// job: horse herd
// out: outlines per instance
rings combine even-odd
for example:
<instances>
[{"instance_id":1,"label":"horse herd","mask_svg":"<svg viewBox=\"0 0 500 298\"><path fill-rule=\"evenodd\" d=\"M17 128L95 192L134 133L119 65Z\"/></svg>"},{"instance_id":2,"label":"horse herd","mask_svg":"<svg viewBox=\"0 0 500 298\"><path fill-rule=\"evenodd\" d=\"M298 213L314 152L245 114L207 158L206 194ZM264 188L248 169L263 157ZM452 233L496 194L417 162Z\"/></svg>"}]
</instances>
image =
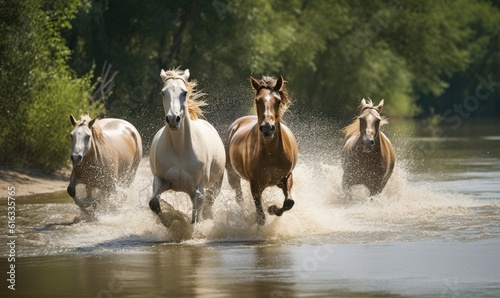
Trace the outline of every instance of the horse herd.
<instances>
[{"instance_id":1,"label":"horse herd","mask_svg":"<svg viewBox=\"0 0 500 298\"><path fill-rule=\"evenodd\" d=\"M256 209L256 220L259 225L265 225L266 216L262 204L262 193L268 186L278 186L284 192L283 206L272 205L267 210L270 215L280 216L295 205L291 193L293 182L293 170L297 162L298 144L291 130L281 120L291 102L282 76L276 78L265 76L258 80L249 78L255 95L253 100L256 116L244 116L234 121L230 126L227 140L223 142L215 128L203 118L201 107L207 104L200 98L204 95L196 90L196 81L189 81L189 70L171 69L160 73L163 83L161 91L166 124L156 133L152 142L149 156L151 170L153 174L153 189L149 204L151 210L159 217L165 226L170 227L173 220L166 219L159 200L161 194L168 190L187 193L192 201L192 223L212 217L212 206L220 191L225 170L231 187L235 190L237 203L242 204L241 179L248 180ZM83 211L92 210L98 201L93 191L98 188L99 196L107 197L114 191L117 184L129 185L134 178L142 155L142 143L140 134L134 126L125 120L109 118L98 120L85 113L78 122L71 114L70 119L73 126L71 159L73 167L67 192ZM369 100L362 99L360 107L360 115L344 129L345 137L342 152L342 167L344 171L342 183L346 195L350 196L350 186L364 184L369 190L371 196L382 191L394 168L395 158L394 150L389 140L379 129L388 121L380 115L385 100L376 106ZM83 199L76 195L76 184L85 184L87 196Z\"/></svg>"}]
</instances>

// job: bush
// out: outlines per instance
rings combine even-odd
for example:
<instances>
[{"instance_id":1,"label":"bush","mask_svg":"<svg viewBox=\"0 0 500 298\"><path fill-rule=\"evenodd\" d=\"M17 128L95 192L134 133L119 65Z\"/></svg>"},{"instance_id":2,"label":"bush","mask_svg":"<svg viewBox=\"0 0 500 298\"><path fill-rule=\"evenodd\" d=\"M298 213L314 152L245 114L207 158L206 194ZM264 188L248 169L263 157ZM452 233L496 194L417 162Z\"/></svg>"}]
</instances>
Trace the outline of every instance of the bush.
<instances>
[{"instance_id":1,"label":"bush","mask_svg":"<svg viewBox=\"0 0 500 298\"><path fill-rule=\"evenodd\" d=\"M0 162L25 166L43 167L48 170L60 168L66 164L71 145L67 135L72 130L68 119L70 113L77 114L87 110L93 114L100 113L104 110L100 105L89 105L89 94L92 89L90 73L78 79L68 65L68 61L70 52L61 36L61 31L71 28L70 22L79 8L84 4L82 0L32 0L6 1L0 0L0 31L2 35L0 42L0 101L0 110L6 113L0 119Z\"/></svg>"},{"instance_id":2,"label":"bush","mask_svg":"<svg viewBox=\"0 0 500 298\"><path fill-rule=\"evenodd\" d=\"M71 145L69 134L73 128L70 123L69 118L69 114L74 114L76 118L82 113L88 111L92 116L101 113L103 109L100 105L91 106L88 104L89 92L92 88L90 82L90 75L80 79L74 79L68 76L54 78L48 81L46 85L36 94L32 104L27 109L27 114L24 133L24 162L30 165L40 167L46 167L53 169L66 165L69 160Z\"/></svg>"}]
</instances>

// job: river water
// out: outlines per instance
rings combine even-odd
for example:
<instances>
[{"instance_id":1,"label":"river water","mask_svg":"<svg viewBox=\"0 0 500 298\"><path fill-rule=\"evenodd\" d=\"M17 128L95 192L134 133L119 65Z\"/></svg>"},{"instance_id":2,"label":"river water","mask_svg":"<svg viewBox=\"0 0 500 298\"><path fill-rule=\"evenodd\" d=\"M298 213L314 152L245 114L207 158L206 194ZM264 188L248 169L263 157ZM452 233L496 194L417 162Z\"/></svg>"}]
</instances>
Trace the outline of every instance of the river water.
<instances>
[{"instance_id":1,"label":"river water","mask_svg":"<svg viewBox=\"0 0 500 298\"><path fill-rule=\"evenodd\" d=\"M110 202L99 207L96 221L73 223L80 211L66 193L16 198L16 263L8 262L7 215L6 200L2 199L0 218L3 227L0 266L4 276L1 280L0 297L193 297L285 297L308 296L341 297L375 296L448 297L500 297L500 135L499 122L464 123L458 130L439 126L435 131L423 129L424 124L416 122L394 122L384 129L395 145L398 158L395 171L381 195L368 199L362 187L356 187L354 199L348 203L342 198L339 154L341 138L337 127L328 127L316 121L300 127L292 127L297 133L301 153L294 174L294 208L279 218L268 216L266 225L259 229L255 223L255 208L249 194L248 184L244 184L246 204L242 209L236 202L226 181L214 207L215 220L206 220L194 226L187 240L180 241L177 233L162 226L147 206L152 180L147 159L142 162L135 180L128 189L119 189ZM190 202L185 195L168 193L161 196L180 211L190 215ZM282 202L282 192L278 188L265 190L264 206ZM10 264L15 264L15 292L7 288L8 272Z\"/></svg>"}]
</instances>

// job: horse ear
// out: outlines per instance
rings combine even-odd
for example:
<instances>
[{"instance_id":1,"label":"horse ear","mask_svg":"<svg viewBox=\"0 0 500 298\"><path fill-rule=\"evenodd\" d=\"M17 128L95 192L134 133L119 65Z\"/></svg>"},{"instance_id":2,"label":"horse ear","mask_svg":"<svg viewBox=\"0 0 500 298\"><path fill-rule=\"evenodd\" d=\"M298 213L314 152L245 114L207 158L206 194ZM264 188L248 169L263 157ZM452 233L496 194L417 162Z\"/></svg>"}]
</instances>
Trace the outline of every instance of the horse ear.
<instances>
[{"instance_id":1,"label":"horse ear","mask_svg":"<svg viewBox=\"0 0 500 298\"><path fill-rule=\"evenodd\" d=\"M92 128L93 125L97 119L97 116L95 117L90 121L88 125L90 129L91 128Z\"/></svg>"},{"instance_id":2,"label":"horse ear","mask_svg":"<svg viewBox=\"0 0 500 298\"><path fill-rule=\"evenodd\" d=\"M363 98L361 101L361 109L363 109L367 107L368 107L368 105L365 99Z\"/></svg>"},{"instance_id":3,"label":"horse ear","mask_svg":"<svg viewBox=\"0 0 500 298\"><path fill-rule=\"evenodd\" d=\"M77 122L73 115L71 113L70 115L70 120L72 125L74 126L78 123Z\"/></svg>"},{"instance_id":4,"label":"horse ear","mask_svg":"<svg viewBox=\"0 0 500 298\"><path fill-rule=\"evenodd\" d=\"M187 81L190 75L190 73L189 69L186 69L183 73L183 77L185 81Z\"/></svg>"},{"instance_id":5,"label":"horse ear","mask_svg":"<svg viewBox=\"0 0 500 298\"><path fill-rule=\"evenodd\" d=\"M257 91L260 87L260 86L259 82L252 77L250 75L250 82L254 90Z\"/></svg>"},{"instance_id":6,"label":"horse ear","mask_svg":"<svg viewBox=\"0 0 500 298\"><path fill-rule=\"evenodd\" d=\"M161 68L160 76L162 79L164 83L167 78L167 75L165 71L162 69Z\"/></svg>"},{"instance_id":7,"label":"horse ear","mask_svg":"<svg viewBox=\"0 0 500 298\"><path fill-rule=\"evenodd\" d=\"M377 108L378 112L380 113L383 107L384 103L384 99L382 99L376 108Z\"/></svg>"},{"instance_id":8,"label":"horse ear","mask_svg":"<svg viewBox=\"0 0 500 298\"><path fill-rule=\"evenodd\" d=\"M282 91L283 86L284 84L284 80L282 76L280 75L276 82L274 89L278 91L278 92Z\"/></svg>"}]
</instances>

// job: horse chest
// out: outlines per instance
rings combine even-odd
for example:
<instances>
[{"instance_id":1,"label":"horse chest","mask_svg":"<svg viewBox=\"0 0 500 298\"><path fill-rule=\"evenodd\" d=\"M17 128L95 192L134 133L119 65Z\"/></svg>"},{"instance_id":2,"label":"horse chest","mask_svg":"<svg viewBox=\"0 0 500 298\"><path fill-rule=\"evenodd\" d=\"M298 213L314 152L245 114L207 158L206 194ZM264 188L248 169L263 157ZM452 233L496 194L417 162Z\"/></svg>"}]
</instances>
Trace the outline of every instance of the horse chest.
<instances>
[{"instance_id":1,"label":"horse chest","mask_svg":"<svg viewBox=\"0 0 500 298\"><path fill-rule=\"evenodd\" d=\"M250 180L260 181L262 183L268 185L275 185L285 177L292 171L293 167L292 161L285 156L281 154L264 154L257 157L251 162L250 170L248 174Z\"/></svg>"},{"instance_id":2,"label":"horse chest","mask_svg":"<svg viewBox=\"0 0 500 298\"><path fill-rule=\"evenodd\" d=\"M157 164L162 165L157 169L156 174L169 182L173 190L180 191L187 189L192 189L202 175L203 171L203 163L202 163L194 158L186 158L186 156L180 156L172 153L168 158L158 160Z\"/></svg>"},{"instance_id":3,"label":"horse chest","mask_svg":"<svg viewBox=\"0 0 500 298\"><path fill-rule=\"evenodd\" d=\"M381 156L375 152L369 153L357 152L349 163L349 167L351 172L355 174L358 178L359 182L367 182L371 181L378 182L382 177L385 171L382 161Z\"/></svg>"}]
</instances>

